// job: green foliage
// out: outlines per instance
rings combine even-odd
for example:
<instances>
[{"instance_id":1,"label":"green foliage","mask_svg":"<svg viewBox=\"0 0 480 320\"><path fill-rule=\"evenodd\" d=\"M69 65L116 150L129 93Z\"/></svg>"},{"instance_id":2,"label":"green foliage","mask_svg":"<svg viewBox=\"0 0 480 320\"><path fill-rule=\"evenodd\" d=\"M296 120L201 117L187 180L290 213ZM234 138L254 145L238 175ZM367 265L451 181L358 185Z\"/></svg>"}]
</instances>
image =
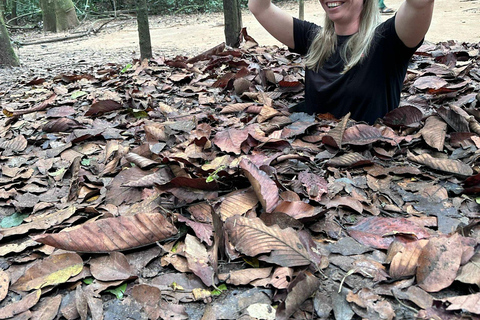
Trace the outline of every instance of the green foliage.
<instances>
[{"instance_id":1,"label":"green foliage","mask_svg":"<svg viewBox=\"0 0 480 320\"><path fill-rule=\"evenodd\" d=\"M218 289L216 289L211 292L212 296L217 296L221 295L221 293L228 290L227 286L224 284L220 284L222 285L218 286Z\"/></svg>"},{"instance_id":2,"label":"green foliage","mask_svg":"<svg viewBox=\"0 0 480 320\"><path fill-rule=\"evenodd\" d=\"M121 285L112 289L105 290L105 292L107 292L115 295L117 299L121 300L122 299L123 299L125 291L126 291L127 285L126 283L125 283Z\"/></svg>"}]
</instances>

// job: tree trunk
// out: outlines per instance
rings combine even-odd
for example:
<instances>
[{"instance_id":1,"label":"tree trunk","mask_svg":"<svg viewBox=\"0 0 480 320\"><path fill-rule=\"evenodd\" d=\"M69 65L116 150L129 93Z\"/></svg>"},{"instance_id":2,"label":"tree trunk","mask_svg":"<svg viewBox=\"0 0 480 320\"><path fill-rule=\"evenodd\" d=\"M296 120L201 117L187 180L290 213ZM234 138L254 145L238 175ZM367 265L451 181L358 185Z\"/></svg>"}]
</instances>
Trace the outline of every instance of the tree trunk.
<instances>
[{"instance_id":1,"label":"tree trunk","mask_svg":"<svg viewBox=\"0 0 480 320\"><path fill-rule=\"evenodd\" d=\"M5 22L6 20L6 10L7 6L6 5L6 0L0 0L0 14L4 20Z\"/></svg>"},{"instance_id":2,"label":"tree trunk","mask_svg":"<svg viewBox=\"0 0 480 320\"><path fill-rule=\"evenodd\" d=\"M0 15L0 65L5 66L19 66L19 62L11 43L5 24L4 20Z\"/></svg>"},{"instance_id":3,"label":"tree trunk","mask_svg":"<svg viewBox=\"0 0 480 320\"><path fill-rule=\"evenodd\" d=\"M11 4L12 4L12 10L10 20L11 18L11 23L12 25L16 25L18 24L17 17L17 1L15 0L13 0Z\"/></svg>"},{"instance_id":4,"label":"tree trunk","mask_svg":"<svg viewBox=\"0 0 480 320\"><path fill-rule=\"evenodd\" d=\"M146 0L140 0L136 2L137 16L137 20L139 39L139 43L141 56L141 60L148 59L152 58L152 52L150 32L149 27L148 14L148 10Z\"/></svg>"},{"instance_id":5,"label":"tree trunk","mask_svg":"<svg viewBox=\"0 0 480 320\"><path fill-rule=\"evenodd\" d=\"M300 20L304 20L305 7L305 3L304 0L299 0L299 18Z\"/></svg>"},{"instance_id":6,"label":"tree trunk","mask_svg":"<svg viewBox=\"0 0 480 320\"><path fill-rule=\"evenodd\" d=\"M43 16L44 31L57 32L65 31L78 25L79 23L72 0L40 0Z\"/></svg>"},{"instance_id":7,"label":"tree trunk","mask_svg":"<svg viewBox=\"0 0 480 320\"><path fill-rule=\"evenodd\" d=\"M225 36L227 45L233 47L239 47L239 37L242 27L242 18L240 4L240 0L223 0L224 13L225 27Z\"/></svg>"},{"instance_id":8,"label":"tree trunk","mask_svg":"<svg viewBox=\"0 0 480 320\"><path fill-rule=\"evenodd\" d=\"M59 32L67 30L76 26L79 24L79 21L76 14L75 7L72 0L55 0L55 1L56 28L57 32Z\"/></svg>"}]
</instances>

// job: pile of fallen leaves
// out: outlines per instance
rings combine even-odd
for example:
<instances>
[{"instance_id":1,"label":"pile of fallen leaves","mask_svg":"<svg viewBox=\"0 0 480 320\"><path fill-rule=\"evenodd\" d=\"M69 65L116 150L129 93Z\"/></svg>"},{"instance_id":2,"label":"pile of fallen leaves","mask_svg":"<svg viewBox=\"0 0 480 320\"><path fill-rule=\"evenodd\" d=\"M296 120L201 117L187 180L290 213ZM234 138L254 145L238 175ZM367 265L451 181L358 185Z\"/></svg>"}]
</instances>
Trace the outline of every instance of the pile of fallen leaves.
<instances>
[{"instance_id":1,"label":"pile of fallen leaves","mask_svg":"<svg viewBox=\"0 0 480 320\"><path fill-rule=\"evenodd\" d=\"M291 114L288 108L302 100L304 75L301 57L276 47L260 47L245 33L242 49L228 49L222 44L196 57L159 58L123 66L111 64L88 73L36 78L16 85L1 99L0 138L0 300L0 319L216 319L480 319L480 219L478 194L480 190L480 102L480 45L455 43L424 44L413 58L406 77L401 106L372 126L350 120L348 115L338 120L328 115Z\"/></svg>"}]
</instances>

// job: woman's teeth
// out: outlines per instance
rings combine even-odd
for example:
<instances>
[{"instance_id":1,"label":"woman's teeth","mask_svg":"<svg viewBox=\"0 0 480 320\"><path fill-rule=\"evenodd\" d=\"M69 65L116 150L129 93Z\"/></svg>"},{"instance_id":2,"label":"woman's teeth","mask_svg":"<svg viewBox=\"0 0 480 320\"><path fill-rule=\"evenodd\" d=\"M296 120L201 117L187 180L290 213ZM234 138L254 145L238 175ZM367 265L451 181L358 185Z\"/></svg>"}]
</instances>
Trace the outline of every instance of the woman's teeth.
<instances>
[{"instance_id":1,"label":"woman's teeth","mask_svg":"<svg viewBox=\"0 0 480 320\"><path fill-rule=\"evenodd\" d=\"M327 7L330 8L335 8L342 5L342 2L329 2L328 4L327 2Z\"/></svg>"}]
</instances>

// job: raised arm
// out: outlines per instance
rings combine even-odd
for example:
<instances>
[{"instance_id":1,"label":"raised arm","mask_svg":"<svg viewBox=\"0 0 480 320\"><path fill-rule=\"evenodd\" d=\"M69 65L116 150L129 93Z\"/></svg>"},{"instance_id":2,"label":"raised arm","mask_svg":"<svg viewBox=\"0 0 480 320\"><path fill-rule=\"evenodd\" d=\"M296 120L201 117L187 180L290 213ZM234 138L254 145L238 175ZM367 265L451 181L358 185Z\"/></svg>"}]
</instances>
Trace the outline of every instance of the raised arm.
<instances>
[{"instance_id":1,"label":"raised arm","mask_svg":"<svg viewBox=\"0 0 480 320\"><path fill-rule=\"evenodd\" d=\"M401 5L396 15L395 22L395 27L399 37L407 47L414 47L420 43L429 29L432 17L434 4L434 0L405 0Z\"/></svg>"},{"instance_id":2,"label":"raised arm","mask_svg":"<svg viewBox=\"0 0 480 320\"><path fill-rule=\"evenodd\" d=\"M294 48L293 23L293 17L276 6L269 0L249 0L248 5L250 10L262 26L275 38L290 48Z\"/></svg>"}]
</instances>

